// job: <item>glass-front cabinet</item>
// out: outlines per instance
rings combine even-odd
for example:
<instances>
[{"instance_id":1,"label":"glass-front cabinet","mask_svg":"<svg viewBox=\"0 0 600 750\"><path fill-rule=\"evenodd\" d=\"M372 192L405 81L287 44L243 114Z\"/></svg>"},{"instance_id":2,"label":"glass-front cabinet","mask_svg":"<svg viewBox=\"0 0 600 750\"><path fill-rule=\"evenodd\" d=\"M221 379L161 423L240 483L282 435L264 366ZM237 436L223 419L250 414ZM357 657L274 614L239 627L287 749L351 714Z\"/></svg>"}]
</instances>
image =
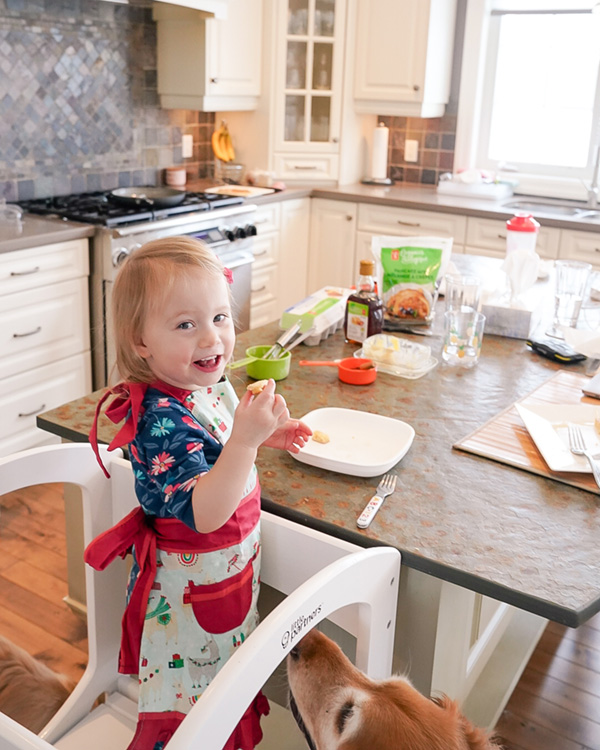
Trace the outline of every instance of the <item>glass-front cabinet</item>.
<instances>
[{"instance_id":1,"label":"glass-front cabinet","mask_svg":"<svg viewBox=\"0 0 600 750\"><path fill-rule=\"evenodd\" d=\"M301 178L304 172L307 179L326 178L333 168L337 169L336 161L340 134L344 26L345 22L345 0L287 0L281 2L279 22L279 35L282 65L278 67L277 75L279 80L276 90L281 93L277 109L275 148L278 173L290 179Z\"/></svg>"}]
</instances>

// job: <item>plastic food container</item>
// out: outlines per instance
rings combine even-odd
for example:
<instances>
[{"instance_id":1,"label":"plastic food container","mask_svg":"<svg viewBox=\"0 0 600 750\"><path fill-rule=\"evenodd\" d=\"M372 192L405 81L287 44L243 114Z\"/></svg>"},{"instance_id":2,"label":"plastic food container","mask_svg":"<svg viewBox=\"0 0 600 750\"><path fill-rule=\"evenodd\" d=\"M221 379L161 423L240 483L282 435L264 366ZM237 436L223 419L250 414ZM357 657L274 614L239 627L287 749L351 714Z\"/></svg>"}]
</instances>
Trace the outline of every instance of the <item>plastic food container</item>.
<instances>
[{"instance_id":1,"label":"plastic food container","mask_svg":"<svg viewBox=\"0 0 600 750\"><path fill-rule=\"evenodd\" d=\"M415 379L421 377L432 369L438 364L438 360L432 356L430 347L388 334L382 333L367 338L363 343L363 347L353 355L358 358L368 357L373 360L379 370L386 373L410 379Z\"/></svg>"}]
</instances>

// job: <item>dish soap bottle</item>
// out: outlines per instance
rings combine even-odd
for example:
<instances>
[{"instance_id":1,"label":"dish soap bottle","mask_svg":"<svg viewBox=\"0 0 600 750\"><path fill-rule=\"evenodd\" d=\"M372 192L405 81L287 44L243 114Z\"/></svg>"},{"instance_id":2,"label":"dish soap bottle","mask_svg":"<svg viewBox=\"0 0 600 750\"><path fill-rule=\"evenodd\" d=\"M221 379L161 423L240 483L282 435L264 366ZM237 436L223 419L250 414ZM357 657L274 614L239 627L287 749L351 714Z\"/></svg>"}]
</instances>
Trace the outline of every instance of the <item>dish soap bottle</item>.
<instances>
[{"instance_id":1,"label":"dish soap bottle","mask_svg":"<svg viewBox=\"0 0 600 750\"><path fill-rule=\"evenodd\" d=\"M344 334L346 342L361 345L365 339L382 331L383 321L383 304L377 293L376 282L374 276L374 260L360 260L359 278L354 292L347 299L344 323Z\"/></svg>"}]
</instances>

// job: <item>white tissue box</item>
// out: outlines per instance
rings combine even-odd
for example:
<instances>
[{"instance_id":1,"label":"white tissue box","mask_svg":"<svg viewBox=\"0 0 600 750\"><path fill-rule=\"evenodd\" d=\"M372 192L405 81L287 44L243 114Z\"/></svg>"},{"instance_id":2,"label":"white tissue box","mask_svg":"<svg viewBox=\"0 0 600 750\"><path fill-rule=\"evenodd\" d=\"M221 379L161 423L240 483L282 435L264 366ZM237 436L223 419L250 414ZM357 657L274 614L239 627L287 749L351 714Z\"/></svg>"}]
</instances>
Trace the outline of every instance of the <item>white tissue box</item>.
<instances>
[{"instance_id":1,"label":"white tissue box","mask_svg":"<svg viewBox=\"0 0 600 750\"><path fill-rule=\"evenodd\" d=\"M489 304L483 304L481 310L486 319L484 330L484 335L491 334L512 338L523 339L527 339L531 330L536 325L533 319L534 313L529 310Z\"/></svg>"},{"instance_id":2,"label":"white tissue box","mask_svg":"<svg viewBox=\"0 0 600 750\"><path fill-rule=\"evenodd\" d=\"M446 194L454 196L467 197L490 200L501 200L512 196L513 190L509 184L505 183L462 183L458 181L443 180L438 183L437 190L440 193Z\"/></svg>"}]
</instances>

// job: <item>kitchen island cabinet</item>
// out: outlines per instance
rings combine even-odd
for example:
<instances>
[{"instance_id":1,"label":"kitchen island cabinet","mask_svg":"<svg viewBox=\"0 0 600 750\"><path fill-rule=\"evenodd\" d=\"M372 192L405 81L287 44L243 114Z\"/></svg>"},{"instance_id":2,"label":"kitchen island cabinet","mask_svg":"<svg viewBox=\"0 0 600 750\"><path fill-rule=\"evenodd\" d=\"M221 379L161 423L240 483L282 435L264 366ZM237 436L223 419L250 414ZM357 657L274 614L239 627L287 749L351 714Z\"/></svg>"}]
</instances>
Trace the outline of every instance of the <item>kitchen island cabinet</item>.
<instances>
[{"instance_id":1,"label":"kitchen island cabinet","mask_svg":"<svg viewBox=\"0 0 600 750\"><path fill-rule=\"evenodd\" d=\"M367 531L355 525L379 478L359 478L309 466L280 451L261 449L258 460L264 509L363 546L391 545L401 550L403 563L396 634L396 669L407 672L425 694L441 689L462 701L468 716L479 723L493 726L548 619L576 627L600 610L600 509L598 494L453 448L455 444L554 376L561 366L532 353L522 341L485 335L480 363L469 371L440 364L423 378L410 381L379 372L373 385L356 387L341 383L333 369L299 367L298 361L306 357L329 360L351 355L356 347L345 344L339 331L314 348L300 347L292 353L290 376L276 385L295 417L315 409L332 406L383 414L409 422L416 431L414 443L395 469L400 479L397 493L388 498ZM38 425L68 440L86 440L100 391L39 416ZM277 322L239 336L233 356L242 357L247 346L257 341L274 341L278 333ZM441 315L436 315L430 345L437 359L441 348ZM249 380L243 370L236 370L231 382L241 395ZM108 443L117 428L102 418L98 437ZM482 259L489 268L496 273L500 259ZM568 372L583 372L583 366L573 365ZM459 259L468 265L469 255Z\"/></svg>"}]
</instances>

